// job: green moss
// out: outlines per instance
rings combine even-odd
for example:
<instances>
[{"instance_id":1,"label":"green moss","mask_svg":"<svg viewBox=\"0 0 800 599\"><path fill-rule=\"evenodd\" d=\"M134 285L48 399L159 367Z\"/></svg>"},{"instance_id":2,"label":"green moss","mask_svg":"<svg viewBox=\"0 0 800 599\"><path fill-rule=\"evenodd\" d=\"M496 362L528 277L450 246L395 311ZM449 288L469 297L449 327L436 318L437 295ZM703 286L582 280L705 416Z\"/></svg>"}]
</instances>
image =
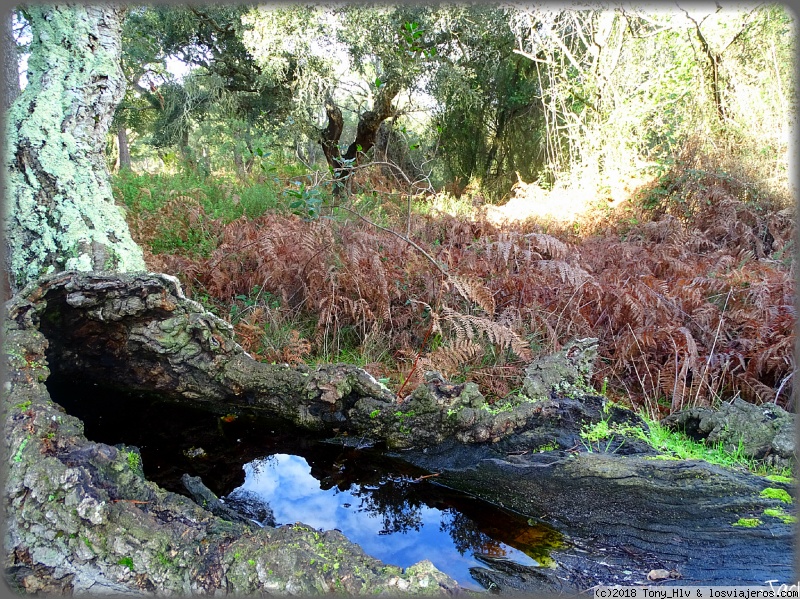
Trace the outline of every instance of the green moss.
<instances>
[{"instance_id":1,"label":"green moss","mask_svg":"<svg viewBox=\"0 0 800 599\"><path fill-rule=\"evenodd\" d=\"M140 466L141 458L136 452L130 451L126 453L126 457L128 464L132 470L138 470Z\"/></svg>"},{"instance_id":2,"label":"green moss","mask_svg":"<svg viewBox=\"0 0 800 599\"><path fill-rule=\"evenodd\" d=\"M768 508L764 510L763 515L773 517L780 519L783 523L788 524L793 524L797 522L797 517L789 514L785 512L783 508L779 507L775 508Z\"/></svg>"},{"instance_id":3,"label":"green moss","mask_svg":"<svg viewBox=\"0 0 800 599\"><path fill-rule=\"evenodd\" d=\"M540 452L554 451L554 450L558 449L558 445L554 442L553 442L546 444L539 447L535 449L535 451Z\"/></svg>"},{"instance_id":4,"label":"green moss","mask_svg":"<svg viewBox=\"0 0 800 599\"><path fill-rule=\"evenodd\" d=\"M22 453L30 440L31 436L29 434L21 443L13 458L14 462L20 462L22 459Z\"/></svg>"},{"instance_id":5,"label":"green moss","mask_svg":"<svg viewBox=\"0 0 800 599\"><path fill-rule=\"evenodd\" d=\"M134 566L132 558L126 556L126 557L121 558L117 563L120 565L127 567L128 569L132 571L134 570Z\"/></svg>"},{"instance_id":6,"label":"green moss","mask_svg":"<svg viewBox=\"0 0 800 599\"><path fill-rule=\"evenodd\" d=\"M513 402L509 401L499 401L492 404L487 403L481 404L481 409L493 415L501 413L510 412L514 410L515 406Z\"/></svg>"},{"instance_id":7,"label":"green moss","mask_svg":"<svg viewBox=\"0 0 800 599\"><path fill-rule=\"evenodd\" d=\"M773 488L769 487L761 491L760 496L762 497L779 500L790 505L793 501L788 492L782 489Z\"/></svg>"},{"instance_id":8,"label":"green moss","mask_svg":"<svg viewBox=\"0 0 800 599\"><path fill-rule=\"evenodd\" d=\"M794 479L791 477L778 474L771 474L764 477L770 481L794 484Z\"/></svg>"},{"instance_id":9,"label":"green moss","mask_svg":"<svg viewBox=\"0 0 800 599\"><path fill-rule=\"evenodd\" d=\"M747 528L754 528L762 524L761 520L757 518L740 518L737 522L733 523L733 526L737 526Z\"/></svg>"}]
</instances>

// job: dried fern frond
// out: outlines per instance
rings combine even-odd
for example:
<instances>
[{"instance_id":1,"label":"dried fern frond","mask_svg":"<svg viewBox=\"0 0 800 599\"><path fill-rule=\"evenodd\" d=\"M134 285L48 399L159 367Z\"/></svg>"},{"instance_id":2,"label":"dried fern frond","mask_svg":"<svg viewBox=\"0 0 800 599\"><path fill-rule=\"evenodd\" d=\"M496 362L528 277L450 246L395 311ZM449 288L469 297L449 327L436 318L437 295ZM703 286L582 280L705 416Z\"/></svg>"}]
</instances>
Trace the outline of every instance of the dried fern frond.
<instances>
[{"instance_id":1,"label":"dried fern frond","mask_svg":"<svg viewBox=\"0 0 800 599\"><path fill-rule=\"evenodd\" d=\"M485 286L481 281L476 278L470 278L452 275L447 279L450 286L469 302L473 302L491 317L495 312L495 300L492 291Z\"/></svg>"},{"instance_id":2,"label":"dried fern frond","mask_svg":"<svg viewBox=\"0 0 800 599\"><path fill-rule=\"evenodd\" d=\"M473 315L468 315L457 312L445 306L442 310L444 318L452 327L456 336L456 342L462 341L466 339L472 341L483 335L492 343L504 349L510 349L518 356L524 360L531 360L530 345L511 329L489 319Z\"/></svg>"},{"instance_id":3,"label":"dried fern frond","mask_svg":"<svg viewBox=\"0 0 800 599\"><path fill-rule=\"evenodd\" d=\"M479 364L485 352L483 346L468 339L457 340L453 343L441 346L426 356L420 357L419 364L423 370L435 370L440 372L448 378L461 373L467 367Z\"/></svg>"},{"instance_id":4,"label":"dried fern frond","mask_svg":"<svg viewBox=\"0 0 800 599\"><path fill-rule=\"evenodd\" d=\"M570 248L567 244L548 234L536 233L529 233L523 237L530 243L530 249L537 252L546 258L556 260L562 260L567 258L571 255L577 257L578 253L576 249Z\"/></svg>"},{"instance_id":5,"label":"dried fern frond","mask_svg":"<svg viewBox=\"0 0 800 599\"><path fill-rule=\"evenodd\" d=\"M580 266L574 266L563 260L539 260L534 263L536 267L545 271L557 274L563 283L567 283L574 287L578 287L592 279L592 276Z\"/></svg>"}]
</instances>

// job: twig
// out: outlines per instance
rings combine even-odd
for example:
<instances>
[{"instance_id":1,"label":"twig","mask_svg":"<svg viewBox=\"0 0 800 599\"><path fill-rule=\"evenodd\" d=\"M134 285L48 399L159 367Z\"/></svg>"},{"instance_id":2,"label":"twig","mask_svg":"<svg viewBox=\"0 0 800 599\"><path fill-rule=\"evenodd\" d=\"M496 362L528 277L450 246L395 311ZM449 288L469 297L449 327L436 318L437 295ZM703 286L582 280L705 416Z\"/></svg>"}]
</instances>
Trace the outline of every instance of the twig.
<instances>
[{"instance_id":1,"label":"twig","mask_svg":"<svg viewBox=\"0 0 800 599\"><path fill-rule=\"evenodd\" d=\"M397 393L398 398L402 401L402 396L401 394L411 377L414 373L417 367L420 355L424 349L434 325L434 319L431 314L431 324L427 332L423 341L419 352L418 352L411 370L403 383Z\"/></svg>"},{"instance_id":2,"label":"twig","mask_svg":"<svg viewBox=\"0 0 800 599\"><path fill-rule=\"evenodd\" d=\"M724 320L724 313L732 293L732 287L728 293L722 310L712 346L710 351L702 374L700 380L693 404L696 406L702 384L705 380L706 373L710 364L722 324Z\"/></svg>"},{"instance_id":3,"label":"twig","mask_svg":"<svg viewBox=\"0 0 800 599\"><path fill-rule=\"evenodd\" d=\"M775 400L774 398L773 404L777 404L778 399L781 392L786 383L791 379L795 372L795 370L794 370L786 376L782 381L776 393Z\"/></svg>"},{"instance_id":4,"label":"twig","mask_svg":"<svg viewBox=\"0 0 800 599\"><path fill-rule=\"evenodd\" d=\"M337 207L353 214L362 220L373 226L389 233L404 241L413 247L421 253L444 275L449 278L449 274L445 267L441 265L422 248L409 238L398 233L388 228L382 226L368 219L356 211L340 205Z\"/></svg>"}]
</instances>

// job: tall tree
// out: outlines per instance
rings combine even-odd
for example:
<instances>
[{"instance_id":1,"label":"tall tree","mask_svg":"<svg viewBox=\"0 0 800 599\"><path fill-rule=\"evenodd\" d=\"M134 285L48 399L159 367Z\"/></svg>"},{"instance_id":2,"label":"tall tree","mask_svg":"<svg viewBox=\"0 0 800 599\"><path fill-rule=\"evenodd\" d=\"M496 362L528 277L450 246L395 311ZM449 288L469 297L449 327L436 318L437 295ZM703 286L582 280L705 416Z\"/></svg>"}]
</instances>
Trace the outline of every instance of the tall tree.
<instances>
[{"instance_id":1,"label":"tall tree","mask_svg":"<svg viewBox=\"0 0 800 599\"><path fill-rule=\"evenodd\" d=\"M290 59L285 68L277 70L256 62L241 40L247 27L241 18L251 7L229 5L159 6L131 9L123 29L123 68L131 91L118 110L117 120L140 126L146 124L141 112L151 113L146 119L150 134L148 141L156 148L177 147L186 163L194 164L194 153L190 145L190 136L201 122L228 125L228 137L243 140L250 154L245 161L252 162L251 134L284 119L291 105L291 86L294 68ZM191 72L180 80L170 75L164 67L167 57L177 58L191 67ZM238 145L234 145L234 155L238 163L244 164Z\"/></svg>"},{"instance_id":2,"label":"tall tree","mask_svg":"<svg viewBox=\"0 0 800 599\"><path fill-rule=\"evenodd\" d=\"M294 83L296 119L303 122L304 133L318 142L336 179L345 178L352 167L374 146L378 131L383 122L398 115L396 100L402 91L409 91L419 79L428 61L436 52L436 47L448 33L435 26L435 11L427 7L404 6L400 7L347 5L333 8L311 8L303 6L257 8L243 18L250 26L244 40L261 62L262 67L288 55L296 62L297 77ZM356 120L352 141L340 147L347 126L344 111L352 111ZM357 93L343 91L358 88Z\"/></svg>"},{"instance_id":3,"label":"tall tree","mask_svg":"<svg viewBox=\"0 0 800 599\"><path fill-rule=\"evenodd\" d=\"M124 80L119 63L123 7L112 5L28 5L23 13L32 29L27 86L11 107L6 134L7 210L5 225L8 270L12 278L12 289L16 290L42 274L68 269L133 271L145 269L142 252L132 239L122 213L114 203L107 170L102 152L114 109L124 92Z\"/></svg>"}]
</instances>

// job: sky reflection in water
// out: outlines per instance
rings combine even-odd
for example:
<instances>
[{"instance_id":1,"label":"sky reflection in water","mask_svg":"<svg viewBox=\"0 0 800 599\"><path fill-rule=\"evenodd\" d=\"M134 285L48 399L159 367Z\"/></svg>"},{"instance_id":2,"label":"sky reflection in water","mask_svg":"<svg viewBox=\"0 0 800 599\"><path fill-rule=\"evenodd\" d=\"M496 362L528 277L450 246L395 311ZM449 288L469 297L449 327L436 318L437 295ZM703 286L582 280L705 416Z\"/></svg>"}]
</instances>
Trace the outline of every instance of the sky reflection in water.
<instances>
[{"instance_id":1,"label":"sky reflection in water","mask_svg":"<svg viewBox=\"0 0 800 599\"><path fill-rule=\"evenodd\" d=\"M350 540L357 543L369 554L389 564L406 567L426 558L465 587L480 589L469 573L469 566L485 566L472 557L475 552L500 554L523 565L537 565L536 561L521 551L493 540L475 529L465 517L449 508L440 509L417 502L410 502L403 497L403 488L414 483L407 479L388 479L374 485L334 485L327 489L311 475L311 468L303 457L284 454L276 454L244 465L246 479L241 488L258 494L270 503L278 525L300 522L322 530L339 529Z\"/></svg>"}]
</instances>

